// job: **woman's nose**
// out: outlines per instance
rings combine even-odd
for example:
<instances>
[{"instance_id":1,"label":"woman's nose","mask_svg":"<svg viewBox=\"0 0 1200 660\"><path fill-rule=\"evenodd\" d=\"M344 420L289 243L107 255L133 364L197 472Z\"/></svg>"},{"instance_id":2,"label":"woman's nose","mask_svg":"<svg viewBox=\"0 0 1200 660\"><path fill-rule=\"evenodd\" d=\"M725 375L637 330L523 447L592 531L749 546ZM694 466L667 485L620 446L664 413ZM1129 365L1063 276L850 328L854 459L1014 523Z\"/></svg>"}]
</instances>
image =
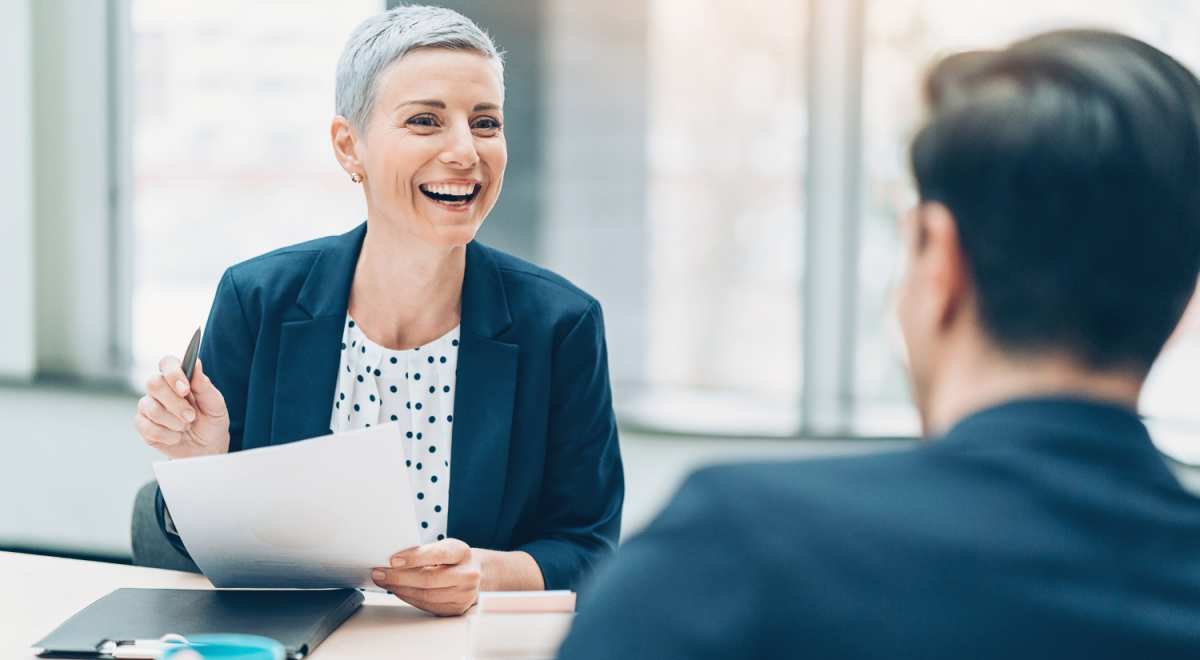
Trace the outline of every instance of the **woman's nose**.
<instances>
[{"instance_id":1,"label":"woman's nose","mask_svg":"<svg viewBox=\"0 0 1200 660\"><path fill-rule=\"evenodd\" d=\"M446 133L447 141L441 159L445 164L465 168L474 166L479 160L478 154L475 148L474 137L469 126L464 124L456 127Z\"/></svg>"}]
</instances>

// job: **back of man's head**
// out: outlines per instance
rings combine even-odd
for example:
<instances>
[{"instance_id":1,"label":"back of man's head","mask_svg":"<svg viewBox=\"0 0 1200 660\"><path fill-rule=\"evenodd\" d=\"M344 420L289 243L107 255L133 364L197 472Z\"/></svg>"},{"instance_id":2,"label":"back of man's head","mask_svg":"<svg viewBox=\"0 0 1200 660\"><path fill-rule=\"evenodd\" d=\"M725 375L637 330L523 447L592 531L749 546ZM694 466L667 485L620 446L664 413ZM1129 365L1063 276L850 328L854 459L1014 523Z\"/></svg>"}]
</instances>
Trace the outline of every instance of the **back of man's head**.
<instances>
[{"instance_id":1,"label":"back of man's head","mask_svg":"<svg viewBox=\"0 0 1200 660\"><path fill-rule=\"evenodd\" d=\"M1200 83L1173 58L1140 41L1114 33L1073 30L1040 35L1000 51L966 53L945 58L929 75L926 91L932 114L912 145L912 164L922 201L943 203L953 214L974 287L982 329L998 347L1012 353L1065 351L1092 367L1148 370L1184 311L1200 271Z\"/></svg>"}]
</instances>

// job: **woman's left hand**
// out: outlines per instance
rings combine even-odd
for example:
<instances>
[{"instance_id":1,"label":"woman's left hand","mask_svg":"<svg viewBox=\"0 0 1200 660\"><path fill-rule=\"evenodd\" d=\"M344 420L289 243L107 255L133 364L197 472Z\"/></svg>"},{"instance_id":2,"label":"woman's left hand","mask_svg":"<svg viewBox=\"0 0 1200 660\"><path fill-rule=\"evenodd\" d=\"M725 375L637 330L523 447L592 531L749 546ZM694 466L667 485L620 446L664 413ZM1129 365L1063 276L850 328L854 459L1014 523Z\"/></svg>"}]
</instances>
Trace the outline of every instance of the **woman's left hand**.
<instances>
[{"instance_id":1,"label":"woman's left hand","mask_svg":"<svg viewBox=\"0 0 1200 660\"><path fill-rule=\"evenodd\" d=\"M482 564L467 544L457 539L446 539L397 553L391 558L391 567L373 569L372 577L376 585L415 607L442 616L460 616L476 602L482 578Z\"/></svg>"}]
</instances>

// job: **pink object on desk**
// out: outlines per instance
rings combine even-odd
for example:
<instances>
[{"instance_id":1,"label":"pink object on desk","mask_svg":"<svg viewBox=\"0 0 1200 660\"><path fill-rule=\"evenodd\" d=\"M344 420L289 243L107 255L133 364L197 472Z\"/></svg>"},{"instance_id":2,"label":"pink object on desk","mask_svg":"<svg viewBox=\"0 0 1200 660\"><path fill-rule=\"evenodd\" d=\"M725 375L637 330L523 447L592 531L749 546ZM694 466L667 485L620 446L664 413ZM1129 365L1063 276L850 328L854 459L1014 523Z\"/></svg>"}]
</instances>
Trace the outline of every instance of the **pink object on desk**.
<instances>
[{"instance_id":1,"label":"pink object on desk","mask_svg":"<svg viewBox=\"0 0 1200 660\"><path fill-rule=\"evenodd\" d=\"M551 591L491 592L480 592L478 603L478 612L483 613L507 612L512 613L532 613L575 612L576 593L566 590Z\"/></svg>"}]
</instances>

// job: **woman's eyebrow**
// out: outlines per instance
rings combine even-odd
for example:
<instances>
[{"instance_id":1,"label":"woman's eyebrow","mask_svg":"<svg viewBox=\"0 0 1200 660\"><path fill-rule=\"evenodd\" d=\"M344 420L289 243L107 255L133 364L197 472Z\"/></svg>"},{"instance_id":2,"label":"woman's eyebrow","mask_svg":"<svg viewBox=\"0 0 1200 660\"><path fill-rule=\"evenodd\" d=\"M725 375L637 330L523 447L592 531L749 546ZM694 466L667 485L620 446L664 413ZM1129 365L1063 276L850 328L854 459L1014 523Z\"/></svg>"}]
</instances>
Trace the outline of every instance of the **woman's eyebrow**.
<instances>
[{"instance_id":1,"label":"woman's eyebrow","mask_svg":"<svg viewBox=\"0 0 1200 660\"><path fill-rule=\"evenodd\" d=\"M445 109L446 107L445 103L437 100L415 100L406 102L396 107L401 108L410 105L422 105L441 109Z\"/></svg>"},{"instance_id":2,"label":"woman's eyebrow","mask_svg":"<svg viewBox=\"0 0 1200 660\"><path fill-rule=\"evenodd\" d=\"M396 108L400 108L412 105L420 105L442 109L446 109L446 103L436 100L415 100L403 103ZM490 103L482 103L475 106L473 110L475 112L494 110L500 110L501 106Z\"/></svg>"}]
</instances>

